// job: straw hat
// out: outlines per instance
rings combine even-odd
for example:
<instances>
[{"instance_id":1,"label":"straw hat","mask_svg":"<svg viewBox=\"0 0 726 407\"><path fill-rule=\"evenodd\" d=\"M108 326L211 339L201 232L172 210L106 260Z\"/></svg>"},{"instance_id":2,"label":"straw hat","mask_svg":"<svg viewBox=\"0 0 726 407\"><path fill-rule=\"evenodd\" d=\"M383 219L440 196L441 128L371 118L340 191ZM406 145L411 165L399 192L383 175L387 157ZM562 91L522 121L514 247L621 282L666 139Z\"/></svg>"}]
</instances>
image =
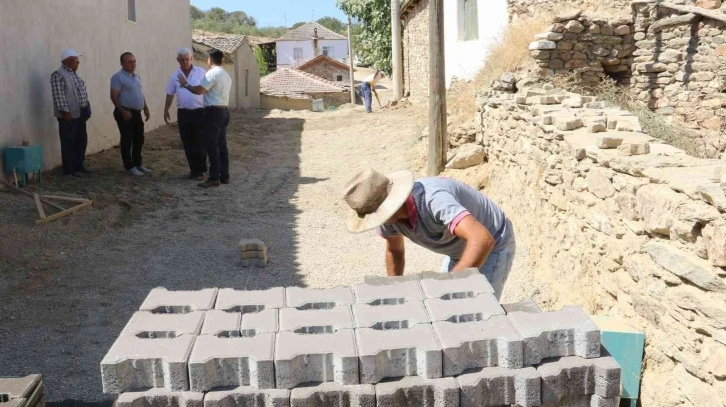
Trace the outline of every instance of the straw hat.
<instances>
[{"instance_id":1,"label":"straw hat","mask_svg":"<svg viewBox=\"0 0 726 407\"><path fill-rule=\"evenodd\" d=\"M413 174L407 170L401 170L385 175L372 169L366 169L355 175L344 188L343 197L350 209L346 217L346 225L349 231L355 233L360 233L375 229L383 224L394 215L407 199L413 188L414 178Z\"/></svg>"}]
</instances>

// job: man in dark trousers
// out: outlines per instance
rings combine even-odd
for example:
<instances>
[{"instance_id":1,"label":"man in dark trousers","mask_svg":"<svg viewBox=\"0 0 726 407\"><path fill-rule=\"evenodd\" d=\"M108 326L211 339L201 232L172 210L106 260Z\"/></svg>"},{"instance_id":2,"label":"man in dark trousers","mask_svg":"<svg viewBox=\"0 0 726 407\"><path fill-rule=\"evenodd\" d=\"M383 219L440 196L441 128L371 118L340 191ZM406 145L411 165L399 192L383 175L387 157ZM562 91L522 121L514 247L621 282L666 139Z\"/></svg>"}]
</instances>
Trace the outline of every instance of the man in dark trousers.
<instances>
[{"instance_id":1,"label":"man in dark trousers","mask_svg":"<svg viewBox=\"0 0 726 407\"><path fill-rule=\"evenodd\" d=\"M87 144L87 134L86 121L92 116L85 83L77 73L81 55L72 49L65 49L61 55L62 66L51 74L51 81L54 106L54 114L58 121L61 146L62 163L64 176L80 177L82 173L89 173L93 171L85 167L84 163Z\"/></svg>"},{"instance_id":2,"label":"man in dark trousers","mask_svg":"<svg viewBox=\"0 0 726 407\"><path fill-rule=\"evenodd\" d=\"M126 171L135 176L139 176L152 173L149 169L142 165L142 149L144 141L144 121L141 115L142 109L148 122L150 115L143 93L141 79L135 72L136 66L136 58L131 52L124 52L120 58L122 69L112 76L111 83L111 99L115 107L114 116L121 135L120 146L123 163Z\"/></svg>"},{"instance_id":3,"label":"man in dark trousers","mask_svg":"<svg viewBox=\"0 0 726 407\"><path fill-rule=\"evenodd\" d=\"M208 54L208 64L210 68L206 73L204 78L198 86L192 86L183 74L179 74L177 78L182 88L186 89L197 95L204 95L205 117L204 121L205 135L205 145L210 163L208 180L197 185L202 188L217 187L222 183L227 185L230 181L229 166L226 132L230 119L228 108L229 95L231 88L232 80L228 73L222 68L224 54L221 50L211 49Z\"/></svg>"}]
</instances>

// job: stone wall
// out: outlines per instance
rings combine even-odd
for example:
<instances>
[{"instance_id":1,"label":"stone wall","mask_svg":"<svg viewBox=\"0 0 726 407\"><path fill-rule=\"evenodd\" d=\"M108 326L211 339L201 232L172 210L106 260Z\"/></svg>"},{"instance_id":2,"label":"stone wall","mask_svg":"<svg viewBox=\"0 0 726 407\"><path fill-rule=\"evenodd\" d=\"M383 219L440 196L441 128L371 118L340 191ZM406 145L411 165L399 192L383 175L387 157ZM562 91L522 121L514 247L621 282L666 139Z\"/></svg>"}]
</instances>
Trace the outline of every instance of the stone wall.
<instances>
[{"instance_id":1,"label":"stone wall","mask_svg":"<svg viewBox=\"0 0 726 407\"><path fill-rule=\"evenodd\" d=\"M710 407L726 405L726 229L726 186L722 161L698 159L643 133L636 117L618 108L544 85L540 88L522 86L517 94L492 91L478 98L477 141L458 133L452 143L460 151L474 143L484 147L489 160L487 194L502 206L514 224L518 242L528 248L531 274L519 279L525 296L534 296L545 308L554 309L576 302L591 313L624 317L629 324L647 334L641 402L644 407Z\"/></svg>"},{"instance_id":2,"label":"stone wall","mask_svg":"<svg viewBox=\"0 0 726 407\"><path fill-rule=\"evenodd\" d=\"M617 15L625 12L629 12L631 5L631 0L508 0L508 7L510 20L531 17L545 13L550 13L555 14L562 9L575 8L584 11L596 12L603 15ZM669 2L676 4L695 5L704 5L708 3L714 3L719 2L718 7L709 7L712 8L717 8L721 6L721 0L673 0Z\"/></svg>"},{"instance_id":3,"label":"stone wall","mask_svg":"<svg viewBox=\"0 0 726 407\"><path fill-rule=\"evenodd\" d=\"M339 92L335 93L331 92L319 93L305 93L313 99L323 99L325 108L331 107L332 106L336 107L340 106L344 104L350 103L351 99L350 93L348 91L344 92Z\"/></svg>"},{"instance_id":4,"label":"stone wall","mask_svg":"<svg viewBox=\"0 0 726 407\"><path fill-rule=\"evenodd\" d=\"M429 86L429 24L428 1L420 1L406 12L404 20L403 46L404 54L403 60L404 68L404 94L410 94L410 102L415 106L422 106L428 102Z\"/></svg>"},{"instance_id":5,"label":"stone wall","mask_svg":"<svg viewBox=\"0 0 726 407\"><path fill-rule=\"evenodd\" d=\"M341 69L340 67L333 65L326 61L322 61L311 66L300 69L305 72L309 73L333 82L341 82L345 84L349 84L350 78L349 69ZM342 81L337 81L337 76L342 76Z\"/></svg>"}]
</instances>

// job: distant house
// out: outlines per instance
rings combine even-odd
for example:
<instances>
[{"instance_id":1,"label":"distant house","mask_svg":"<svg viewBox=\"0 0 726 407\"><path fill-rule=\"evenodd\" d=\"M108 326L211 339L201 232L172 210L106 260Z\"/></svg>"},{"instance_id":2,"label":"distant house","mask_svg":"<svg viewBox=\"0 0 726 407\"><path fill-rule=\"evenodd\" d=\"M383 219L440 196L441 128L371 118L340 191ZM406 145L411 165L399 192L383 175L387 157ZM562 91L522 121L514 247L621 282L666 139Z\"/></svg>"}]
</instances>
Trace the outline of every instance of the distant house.
<instances>
[{"instance_id":1,"label":"distant house","mask_svg":"<svg viewBox=\"0 0 726 407\"><path fill-rule=\"evenodd\" d=\"M303 71L292 69L281 69L262 78L261 83L261 103L262 109L269 110L275 109L292 110L311 110L313 99L323 99L325 107L341 105L350 102L350 88Z\"/></svg>"},{"instance_id":2,"label":"distant house","mask_svg":"<svg viewBox=\"0 0 726 407\"><path fill-rule=\"evenodd\" d=\"M209 49L213 48L223 51L225 55L223 67L230 75L232 79L232 89L230 93L229 108L260 109L260 70L254 52L245 36L206 32L195 30L192 35L195 63L207 69L207 53Z\"/></svg>"},{"instance_id":3,"label":"distant house","mask_svg":"<svg viewBox=\"0 0 726 407\"><path fill-rule=\"evenodd\" d=\"M300 66L297 69L337 83L346 84L350 84L350 70L349 66L323 55L320 55Z\"/></svg>"},{"instance_id":4,"label":"distant house","mask_svg":"<svg viewBox=\"0 0 726 407\"><path fill-rule=\"evenodd\" d=\"M346 37L331 30L317 23L307 23L295 29L291 30L280 38L276 40L277 68L296 68L304 64L319 55L323 55L340 62L346 63L348 59L348 43Z\"/></svg>"}]
</instances>

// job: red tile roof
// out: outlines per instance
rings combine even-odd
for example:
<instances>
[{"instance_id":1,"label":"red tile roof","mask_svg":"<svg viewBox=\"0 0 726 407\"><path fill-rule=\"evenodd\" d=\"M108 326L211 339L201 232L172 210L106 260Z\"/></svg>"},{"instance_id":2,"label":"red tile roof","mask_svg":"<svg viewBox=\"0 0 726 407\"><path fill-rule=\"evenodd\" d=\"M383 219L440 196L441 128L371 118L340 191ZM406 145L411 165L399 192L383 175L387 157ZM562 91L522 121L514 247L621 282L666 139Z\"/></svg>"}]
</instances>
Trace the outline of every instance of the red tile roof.
<instances>
[{"instance_id":1,"label":"red tile roof","mask_svg":"<svg viewBox=\"0 0 726 407\"><path fill-rule=\"evenodd\" d=\"M317 29L317 34L319 39L336 40L346 40L348 38L325 27L318 23L312 22L314 23L308 23L301 26L290 31L278 39L277 41L295 41L312 40L316 29Z\"/></svg>"},{"instance_id":2,"label":"red tile roof","mask_svg":"<svg viewBox=\"0 0 726 407\"><path fill-rule=\"evenodd\" d=\"M326 62L341 69L348 70L350 67L338 61L328 57L324 55L318 55L318 56L305 63L297 68L299 70L303 70L305 69L323 62Z\"/></svg>"},{"instance_id":3,"label":"red tile roof","mask_svg":"<svg viewBox=\"0 0 726 407\"><path fill-rule=\"evenodd\" d=\"M347 92L348 88L306 72L290 69L280 69L273 73L266 76L261 79L261 93L272 96L285 96L293 98L308 99L307 93L332 93Z\"/></svg>"}]
</instances>

